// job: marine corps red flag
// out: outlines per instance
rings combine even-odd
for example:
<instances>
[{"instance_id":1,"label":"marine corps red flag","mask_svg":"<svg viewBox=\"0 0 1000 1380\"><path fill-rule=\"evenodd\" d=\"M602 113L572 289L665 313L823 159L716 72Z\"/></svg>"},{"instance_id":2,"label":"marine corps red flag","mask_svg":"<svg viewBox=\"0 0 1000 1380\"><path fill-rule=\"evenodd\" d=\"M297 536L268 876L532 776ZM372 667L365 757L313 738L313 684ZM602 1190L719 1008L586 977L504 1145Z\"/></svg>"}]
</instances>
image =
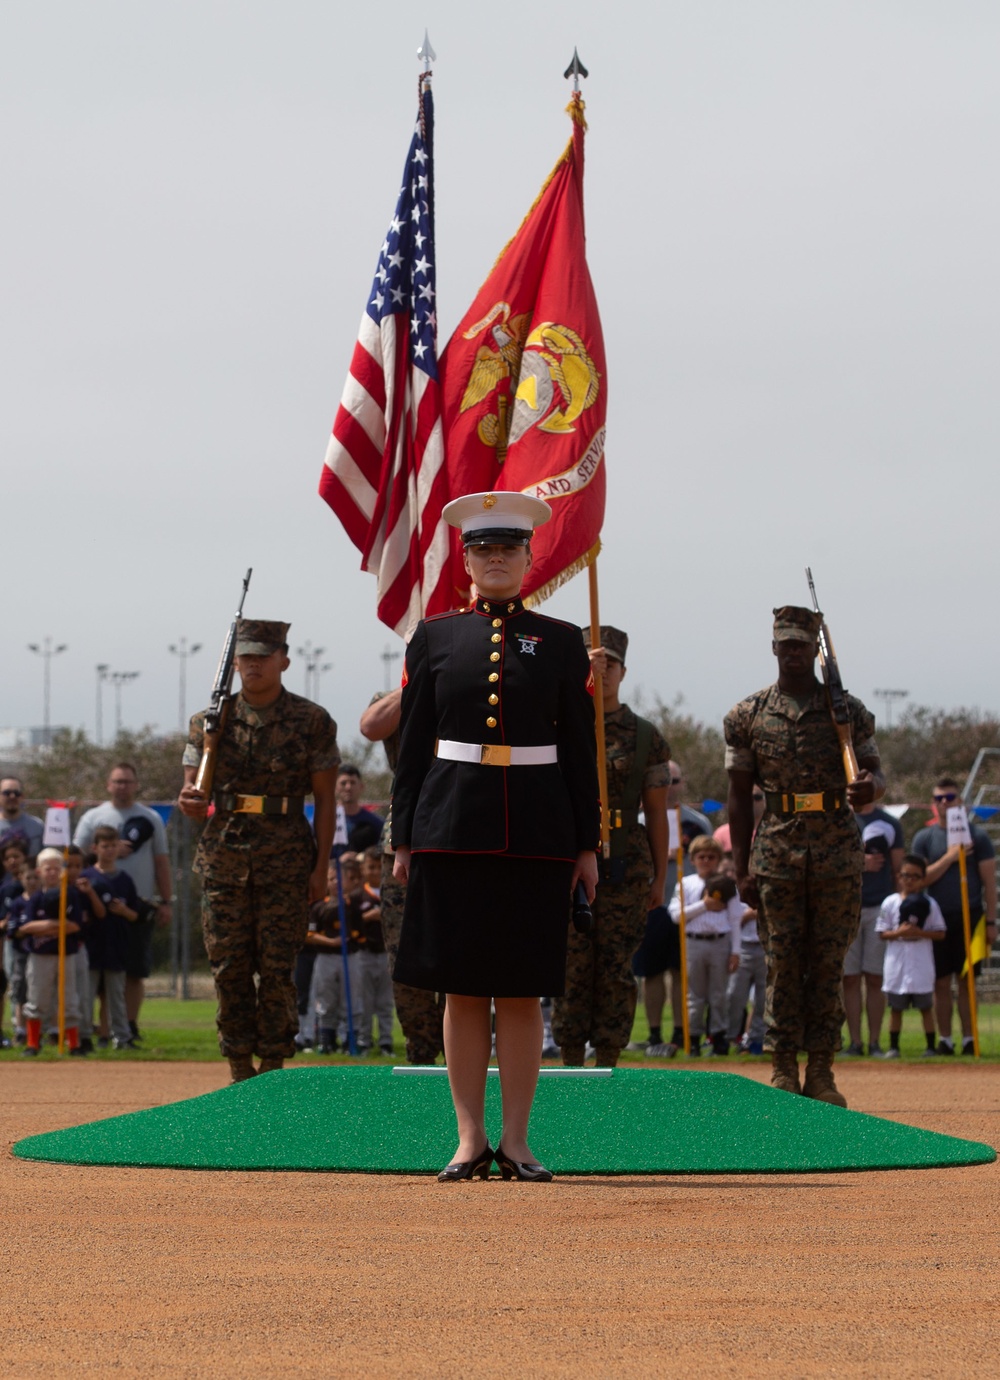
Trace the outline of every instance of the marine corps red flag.
<instances>
[{"instance_id":1,"label":"marine corps red flag","mask_svg":"<svg viewBox=\"0 0 1000 1380\"><path fill-rule=\"evenodd\" d=\"M604 440L607 396L604 347L598 308L586 260L583 198L584 102L576 93L567 109L573 121L572 137L514 238L509 242L439 359L449 494L517 489L550 503L553 519L535 532L532 545L535 560L524 589L536 603L597 557L605 502ZM468 582L457 541L451 550L455 594L467 595Z\"/></svg>"},{"instance_id":2,"label":"marine corps red flag","mask_svg":"<svg viewBox=\"0 0 1000 1380\"><path fill-rule=\"evenodd\" d=\"M421 79L417 122L406 160L396 211L385 236L322 471L319 490L362 554L362 567L378 576L377 609L380 620L404 636L412 631L421 616L453 608L449 562L451 530L439 515L451 494L446 492L436 344L436 266L433 183L433 110L429 72Z\"/></svg>"}]
</instances>

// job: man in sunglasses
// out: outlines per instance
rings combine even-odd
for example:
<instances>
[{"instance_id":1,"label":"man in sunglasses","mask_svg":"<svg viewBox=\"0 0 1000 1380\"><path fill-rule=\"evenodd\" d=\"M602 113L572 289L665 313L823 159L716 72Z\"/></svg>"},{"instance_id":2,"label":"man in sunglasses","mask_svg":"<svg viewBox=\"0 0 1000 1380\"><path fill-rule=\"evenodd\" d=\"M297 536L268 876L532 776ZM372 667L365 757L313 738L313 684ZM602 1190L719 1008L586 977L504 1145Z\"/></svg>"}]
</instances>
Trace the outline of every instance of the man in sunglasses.
<instances>
[{"instance_id":1,"label":"man in sunglasses","mask_svg":"<svg viewBox=\"0 0 1000 1380\"><path fill-rule=\"evenodd\" d=\"M927 860L927 893L937 902L944 916L947 931L945 939L933 945L936 971L935 1006L939 1035L938 1054L952 1056L955 1052L952 1036L953 1006L953 978L957 978L958 1008L962 1034L962 1053L973 1054L974 1048L967 982L961 977L966 959L960 880L959 845L947 847L947 810L961 803L959 788L952 777L942 776L934 785L933 798L939 822L922 829L915 836L911 851ZM971 926L972 930L985 913L987 945L992 946L997 938L997 889L994 846L988 835L979 827L970 823L973 845L967 852L967 879Z\"/></svg>"},{"instance_id":2,"label":"man in sunglasses","mask_svg":"<svg viewBox=\"0 0 1000 1380\"><path fill-rule=\"evenodd\" d=\"M864 852L853 812L883 795L885 788L874 732L874 717L855 696L845 695L859 770L856 780L847 785L839 743L823 685L814 674L821 615L807 608L784 606L774 610L772 649L778 668L777 682L739 702L725 718L726 764L729 775L728 815L740 898L758 911L758 926L767 961L766 1045L772 1052L772 1085L842 1107L847 1103L833 1081L833 1056L840 1047L844 1013L841 990L844 956L859 927ZM753 786L759 786L765 795L765 813L754 835ZM804 1082L800 1087L797 1054L803 1048L808 1056Z\"/></svg>"},{"instance_id":3,"label":"man in sunglasses","mask_svg":"<svg viewBox=\"0 0 1000 1380\"><path fill-rule=\"evenodd\" d=\"M0 842L10 835L21 835L26 844L29 861L33 862L41 849L44 827L42 820L23 811L22 802L24 793L22 780L15 776L7 776L0 779Z\"/></svg>"}]
</instances>

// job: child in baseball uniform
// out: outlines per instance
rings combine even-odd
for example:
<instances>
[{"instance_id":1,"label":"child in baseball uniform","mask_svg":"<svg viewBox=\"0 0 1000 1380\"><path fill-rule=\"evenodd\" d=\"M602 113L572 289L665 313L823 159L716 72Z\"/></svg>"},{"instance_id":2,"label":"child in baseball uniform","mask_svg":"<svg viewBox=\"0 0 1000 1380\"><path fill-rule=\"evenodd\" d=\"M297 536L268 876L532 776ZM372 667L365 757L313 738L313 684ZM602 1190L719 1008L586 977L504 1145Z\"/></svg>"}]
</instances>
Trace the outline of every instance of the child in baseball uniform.
<instances>
[{"instance_id":1,"label":"child in baseball uniform","mask_svg":"<svg viewBox=\"0 0 1000 1380\"><path fill-rule=\"evenodd\" d=\"M382 1055L393 1055L393 1026L394 1004L392 982L381 919L380 898L381 874L381 852L376 844L364 851L361 859L363 886L357 894L366 944L358 953L361 1017L358 1039L359 1050L372 1048L374 1021L378 1021L378 1044Z\"/></svg>"},{"instance_id":2,"label":"child in baseball uniform","mask_svg":"<svg viewBox=\"0 0 1000 1380\"><path fill-rule=\"evenodd\" d=\"M17 926L16 935L27 949L27 999L24 1006L27 1041L23 1054L36 1057L40 1050L42 1030L57 1020L58 998L60 881L63 870L63 855L57 848L43 848L36 863L42 889L28 901L23 919ZM77 885L67 885L66 898L64 1008L66 1040L71 1054L79 1053L79 1011L75 957L81 942L81 936L96 910L104 911L101 903L90 895L90 884L81 878Z\"/></svg>"},{"instance_id":3,"label":"child in baseball uniform","mask_svg":"<svg viewBox=\"0 0 1000 1380\"><path fill-rule=\"evenodd\" d=\"M882 1056L886 1059L899 1059L902 1012L911 1005L921 1012L926 1044L925 1057L935 1054L934 986L936 977L933 950L934 941L944 939L946 932L945 921L937 902L925 893L927 862L917 854L905 854L898 876L900 891L883 900L875 932L886 945L883 972L883 988L890 1011L890 1049Z\"/></svg>"},{"instance_id":4,"label":"child in baseball uniform","mask_svg":"<svg viewBox=\"0 0 1000 1380\"><path fill-rule=\"evenodd\" d=\"M89 954L89 1008L91 1013L98 991L102 987L109 1014L113 1045L116 1050L131 1048L133 1043L127 1015L125 992L125 967L129 950L129 926L139 919L139 901L135 885L128 873L116 866L120 839L118 831L111 825L100 825L95 829L92 842L97 862L84 873L105 908L105 918L94 923L86 937L86 944Z\"/></svg>"},{"instance_id":5,"label":"child in baseball uniform","mask_svg":"<svg viewBox=\"0 0 1000 1380\"><path fill-rule=\"evenodd\" d=\"M306 943L318 950L312 976L312 992L319 1028L319 1053L324 1054L336 1052L339 1032L344 1049L348 1047L346 1024L346 997L344 979L337 874L335 866L331 864L328 873L328 893L324 901L314 903L310 908L310 920ZM345 868L342 861L344 883L349 973L352 989L352 1005L360 1016L360 1008L357 1004L357 971L356 956L363 939L362 923L359 905L350 890L353 878L349 866Z\"/></svg>"}]
</instances>

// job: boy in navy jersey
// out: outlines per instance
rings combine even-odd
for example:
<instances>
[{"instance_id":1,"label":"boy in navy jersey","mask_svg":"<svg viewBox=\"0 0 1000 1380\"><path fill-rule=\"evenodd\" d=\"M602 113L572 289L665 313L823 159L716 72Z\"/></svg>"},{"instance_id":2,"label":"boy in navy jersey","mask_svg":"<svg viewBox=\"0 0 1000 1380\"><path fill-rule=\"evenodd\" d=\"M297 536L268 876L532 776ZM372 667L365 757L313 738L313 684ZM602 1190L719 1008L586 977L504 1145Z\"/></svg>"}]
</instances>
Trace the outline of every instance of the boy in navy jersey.
<instances>
[{"instance_id":1,"label":"boy in navy jersey","mask_svg":"<svg viewBox=\"0 0 1000 1380\"><path fill-rule=\"evenodd\" d=\"M83 873L106 910L105 917L93 924L85 938L89 959L89 979L88 1008L91 1013L101 982L109 1014L114 1049L123 1049L133 1047L125 1000L126 961L129 945L129 926L138 920L138 896L132 877L116 867L120 838L117 830L108 824L95 828L92 842L97 862ZM85 1036L80 1044L88 1044Z\"/></svg>"},{"instance_id":2,"label":"boy in navy jersey","mask_svg":"<svg viewBox=\"0 0 1000 1380\"><path fill-rule=\"evenodd\" d=\"M26 974L27 952L24 943L17 938L16 930L24 915L28 900L39 891L41 885L35 864L29 861L22 870L19 883L21 890L19 894L11 891L3 897L0 908L10 954L10 980L9 995L15 1044L23 1045L26 1039L23 1010L27 995Z\"/></svg>"},{"instance_id":3,"label":"boy in navy jersey","mask_svg":"<svg viewBox=\"0 0 1000 1380\"><path fill-rule=\"evenodd\" d=\"M38 1056L44 1023L49 1024L57 1018L58 996L58 946L60 891L63 857L57 848L45 848L39 854L38 871L42 889L28 901L23 918L14 932L27 948L27 1000L24 1007L27 1036L25 1056ZM75 956L81 941L81 936L95 911L103 912L103 905L95 898L91 898L89 881L67 887L66 903L65 978L65 1032L70 1054L79 1053L79 1005L76 984Z\"/></svg>"}]
</instances>

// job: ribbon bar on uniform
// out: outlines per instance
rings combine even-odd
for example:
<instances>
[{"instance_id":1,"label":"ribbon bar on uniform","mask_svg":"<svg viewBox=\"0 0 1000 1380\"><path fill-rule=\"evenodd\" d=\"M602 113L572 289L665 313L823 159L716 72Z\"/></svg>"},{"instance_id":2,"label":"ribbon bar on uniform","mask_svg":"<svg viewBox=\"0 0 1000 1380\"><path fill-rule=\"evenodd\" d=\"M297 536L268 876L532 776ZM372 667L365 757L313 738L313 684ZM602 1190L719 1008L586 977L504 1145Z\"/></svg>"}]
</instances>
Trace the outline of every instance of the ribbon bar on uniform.
<instances>
[{"instance_id":1,"label":"ribbon bar on uniform","mask_svg":"<svg viewBox=\"0 0 1000 1380\"><path fill-rule=\"evenodd\" d=\"M548 745L519 747L503 744L478 744L439 739L436 743L435 754L438 758L474 764L501 766L513 766L555 764L558 760L557 745Z\"/></svg>"}]
</instances>

